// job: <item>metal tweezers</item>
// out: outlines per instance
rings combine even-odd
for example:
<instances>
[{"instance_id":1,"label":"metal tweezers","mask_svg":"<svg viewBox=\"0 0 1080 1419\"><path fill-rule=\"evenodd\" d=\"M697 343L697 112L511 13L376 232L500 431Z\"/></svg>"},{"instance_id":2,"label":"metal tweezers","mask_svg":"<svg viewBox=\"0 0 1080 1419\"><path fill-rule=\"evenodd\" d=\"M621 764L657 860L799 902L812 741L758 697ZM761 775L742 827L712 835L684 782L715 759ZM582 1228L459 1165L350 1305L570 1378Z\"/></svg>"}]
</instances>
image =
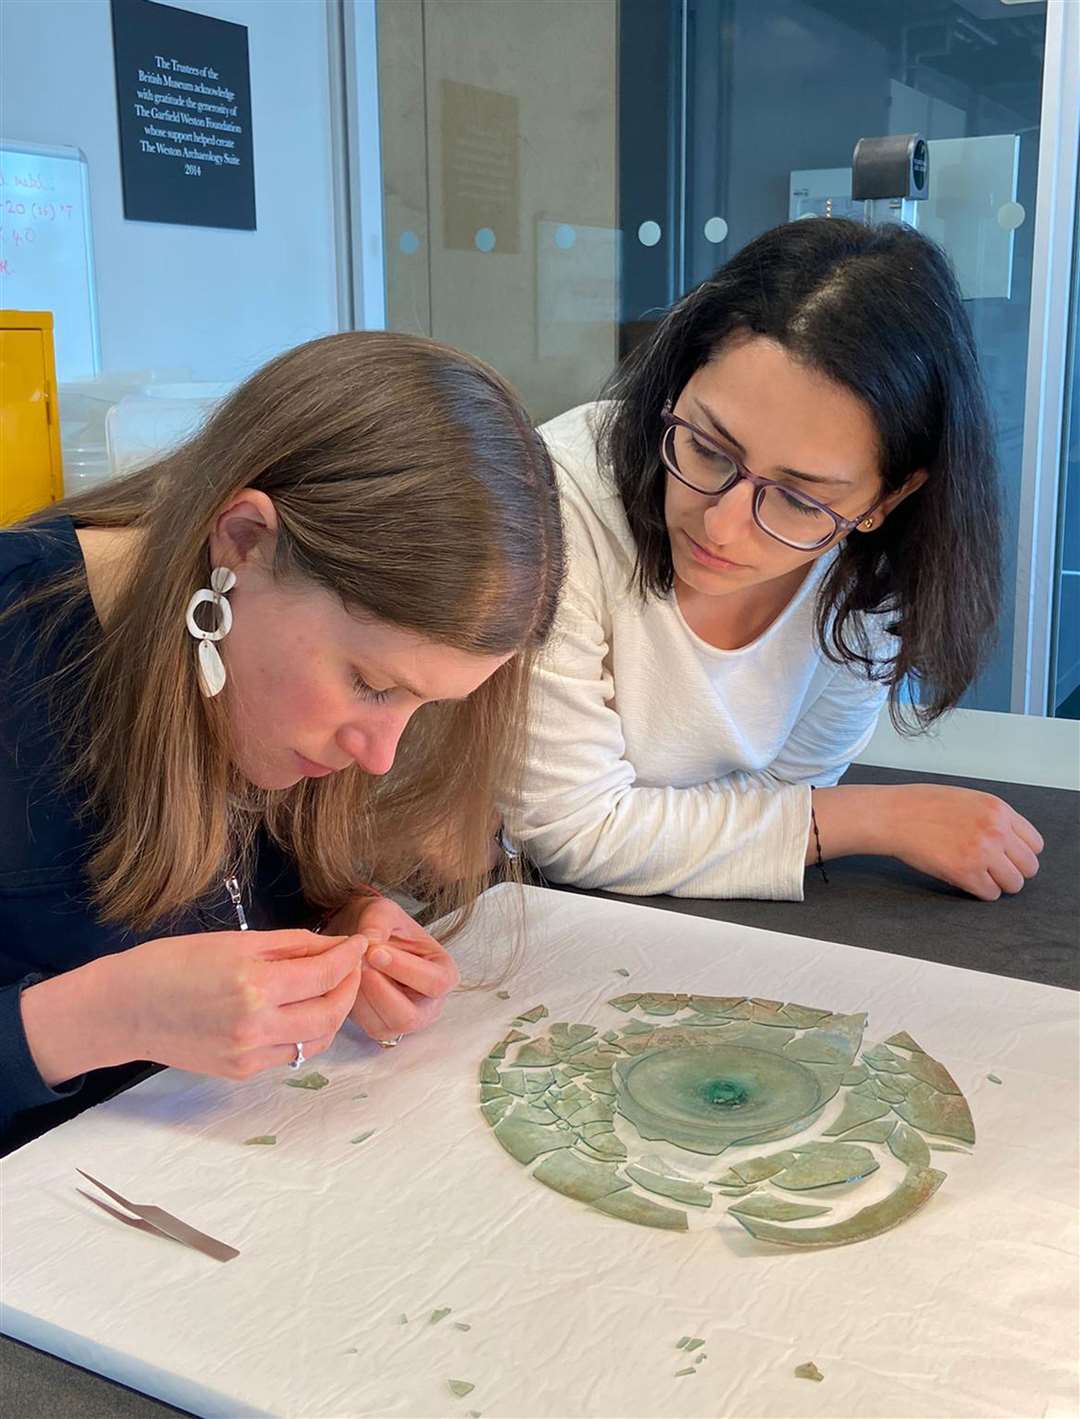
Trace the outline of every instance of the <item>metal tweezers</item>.
<instances>
[{"instance_id":1,"label":"metal tweezers","mask_svg":"<svg viewBox=\"0 0 1080 1419\"><path fill-rule=\"evenodd\" d=\"M163 1209L156 1206L133 1203L80 1169L75 1169L79 1174L135 1216L128 1216L81 1188L77 1188L78 1192L114 1218L142 1231L168 1237L192 1248L218 1261L228 1261L240 1255L238 1250L213 1238L178 1219Z\"/></svg>"}]
</instances>

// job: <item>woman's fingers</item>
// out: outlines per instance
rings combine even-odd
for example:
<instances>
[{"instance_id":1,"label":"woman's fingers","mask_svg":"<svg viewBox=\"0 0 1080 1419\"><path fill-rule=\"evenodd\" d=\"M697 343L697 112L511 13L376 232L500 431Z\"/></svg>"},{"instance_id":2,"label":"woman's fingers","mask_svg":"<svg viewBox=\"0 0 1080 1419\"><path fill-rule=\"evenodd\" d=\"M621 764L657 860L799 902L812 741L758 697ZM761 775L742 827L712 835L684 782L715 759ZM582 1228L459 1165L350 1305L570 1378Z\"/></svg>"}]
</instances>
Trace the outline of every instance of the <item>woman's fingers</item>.
<instances>
[{"instance_id":1,"label":"woman's fingers","mask_svg":"<svg viewBox=\"0 0 1080 1419\"><path fill-rule=\"evenodd\" d=\"M349 1016L371 1039L387 1039L398 1033L404 1033L389 1025L373 1008L362 990L357 996Z\"/></svg>"},{"instance_id":2,"label":"woman's fingers","mask_svg":"<svg viewBox=\"0 0 1080 1419\"><path fill-rule=\"evenodd\" d=\"M1024 875L1010 858L1003 853L989 868L990 875L1001 891L1013 894L1018 892L1023 888L1025 881Z\"/></svg>"},{"instance_id":3,"label":"woman's fingers","mask_svg":"<svg viewBox=\"0 0 1080 1419\"><path fill-rule=\"evenodd\" d=\"M1038 857L1023 840L1017 838L1007 849L1008 856L1022 874L1024 878L1028 879L1036 875L1039 869Z\"/></svg>"},{"instance_id":4,"label":"woman's fingers","mask_svg":"<svg viewBox=\"0 0 1080 1419\"><path fill-rule=\"evenodd\" d=\"M387 1034L407 1033L421 1028L433 1022L442 1011L442 999L414 999L378 970L372 969L365 973L365 978L361 990L361 996L387 1028Z\"/></svg>"},{"instance_id":5,"label":"woman's fingers","mask_svg":"<svg viewBox=\"0 0 1080 1419\"><path fill-rule=\"evenodd\" d=\"M340 985L351 973L360 969L368 944L366 938L361 935L338 939L334 945L334 938L315 938L328 942L321 953L294 958L264 961L260 984L270 1004L281 1005L323 997Z\"/></svg>"},{"instance_id":6,"label":"woman's fingers","mask_svg":"<svg viewBox=\"0 0 1080 1419\"><path fill-rule=\"evenodd\" d=\"M438 943L431 943L436 949L421 956L412 949L392 940L388 944L371 946L367 957L369 964L383 974L424 996L438 998L455 988L459 980L459 973L453 960Z\"/></svg>"},{"instance_id":7,"label":"woman's fingers","mask_svg":"<svg viewBox=\"0 0 1080 1419\"><path fill-rule=\"evenodd\" d=\"M278 1044L287 1041L311 1040L326 1037L333 1038L351 1012L361 984L362 974L358 969L344 978L338 985L321 997L283 1005L274 1012L272 1019L273 1043Z\"/></svg>"},{"instance_id":8,"label":"woman's fingers","mask_svg":"<svg viewBox=\"0 0 1080 1419\"><path fill-rule=\"evenodd\" d=\"M1020 839L1036 854L1042 853L1045 845L1043 837L1029 820L1013 810L1014 820L1012 824L1013 830Z\"/></svg>"}]
</instances>

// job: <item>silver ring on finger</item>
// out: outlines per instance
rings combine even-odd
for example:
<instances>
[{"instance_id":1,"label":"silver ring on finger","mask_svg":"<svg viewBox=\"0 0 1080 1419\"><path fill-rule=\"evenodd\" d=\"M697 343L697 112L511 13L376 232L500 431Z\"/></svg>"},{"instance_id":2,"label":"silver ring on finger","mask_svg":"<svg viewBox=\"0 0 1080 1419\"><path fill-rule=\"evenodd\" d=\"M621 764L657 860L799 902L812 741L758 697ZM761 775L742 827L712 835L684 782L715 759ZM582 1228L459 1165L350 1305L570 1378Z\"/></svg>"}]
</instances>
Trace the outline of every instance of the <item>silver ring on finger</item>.
<instances>
[{"instance_id":1,"label":"silver ring on finger","mask_svg":"<svg viewBox=\"0 0 1080 1419\"><path fill-rule=\"evenodd\" d=\"M404 1037L403 1034L399 1034L386 1039L377 1039L376 1042L382 1049L389 1049L397 1047L402 1041Z\"/></svg>"},{"instance_id":2,"label":"silver ring on finger","mask_svg":"<svg viewBox=\"0 0 1080 1419\"><path fill-rule=\"evenodd\" d=\"M296 1049L296 1055L294 1059L289 1062L289 1068L293 1070L298 1070L306 1061L303 1049L303 1042L297 1042L295 1047Z\"/></svg>"}]
</instances>

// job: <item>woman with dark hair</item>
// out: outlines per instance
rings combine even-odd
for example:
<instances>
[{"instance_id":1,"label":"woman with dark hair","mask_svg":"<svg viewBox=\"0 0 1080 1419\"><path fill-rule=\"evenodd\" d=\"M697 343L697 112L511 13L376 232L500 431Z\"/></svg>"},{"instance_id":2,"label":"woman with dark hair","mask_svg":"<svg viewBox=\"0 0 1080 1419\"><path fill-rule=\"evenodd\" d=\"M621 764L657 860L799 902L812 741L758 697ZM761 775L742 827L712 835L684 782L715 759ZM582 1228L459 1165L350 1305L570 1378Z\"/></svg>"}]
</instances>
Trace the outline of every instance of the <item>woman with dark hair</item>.
<instances>
[{"instance_id":1,"label":"woman with dark hair","mask_svg":"<svg viewBox=\"0 0 1080 1419\"><path fill-rule=\"evenodd\" d=\"M505 803L508 830L553 880L635 894L801 898L805 864L854 853L889 855L986 899L1017 891L1036 870L1043 841L1032 825L990 794L942 786L835 786L851 761L865 748L886 697L893 717L926 726L956 704L982 664L994 630L999 588L999 536L993 439L971 336L952 271L939 249L910 228L812 218L768 231L678 303L609 387L607 401L574 409L542 428L557 467L566 526L569 572L555 631L533 674L534 717L522 790Z\"/></svg>"},{"instance_id":2,"label":"woman with dark hair","mask_svg":"<svg viewBox=\"0 0 1080 1419\"><path fill-rule=\"evenodd\" d=\"M488 366L432 340L355 331L318 340L284 354L247 380L192 439L145 470L53 506L0 538L0 1152L114 1090L150 1061L234 1079L318 1056L347 1018L386 1047L435 1020L458 975L444 944L489 876L496 785L520 772L530 661L552 625L563 566L559 499L550 460L516 396ZM379 891L415 881L419 864L432 909L455 914L438 942Z\"/></svg>"}]
</instances>

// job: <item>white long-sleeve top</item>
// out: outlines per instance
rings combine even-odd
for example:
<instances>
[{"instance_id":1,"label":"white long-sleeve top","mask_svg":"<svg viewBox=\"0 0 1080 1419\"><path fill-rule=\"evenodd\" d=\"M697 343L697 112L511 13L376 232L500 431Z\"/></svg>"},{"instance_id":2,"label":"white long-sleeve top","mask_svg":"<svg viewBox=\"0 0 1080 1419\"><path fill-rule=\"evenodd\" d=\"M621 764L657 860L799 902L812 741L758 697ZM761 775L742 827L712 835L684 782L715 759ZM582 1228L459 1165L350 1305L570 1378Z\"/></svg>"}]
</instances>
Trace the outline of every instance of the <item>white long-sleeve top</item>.
<instances>
[{"instance_id":1,"label":"white long-sleeve top","mask_svg":"<svg viewBox=\"0 0 1080 1419\"><path fill-rule=\"evenodd\" d=\"M785 610L757 639L733 651L713 647L694 633L682 616L675 593L643 600L633 583L635 547L618 494L599 469L591 423L598 406L583 404L541 427L560 479L569 571L554 631L534 671L527 759L521 790L502 806L508 834L555 881L631 894L802 899L812 785L833 785L868 742L887 692L858 668L832 664L819 649L814 630L815 597L830 558L820 557ZM888 655L890 638L875 628L872 642Z\"/></svg>"}]
</instances>

